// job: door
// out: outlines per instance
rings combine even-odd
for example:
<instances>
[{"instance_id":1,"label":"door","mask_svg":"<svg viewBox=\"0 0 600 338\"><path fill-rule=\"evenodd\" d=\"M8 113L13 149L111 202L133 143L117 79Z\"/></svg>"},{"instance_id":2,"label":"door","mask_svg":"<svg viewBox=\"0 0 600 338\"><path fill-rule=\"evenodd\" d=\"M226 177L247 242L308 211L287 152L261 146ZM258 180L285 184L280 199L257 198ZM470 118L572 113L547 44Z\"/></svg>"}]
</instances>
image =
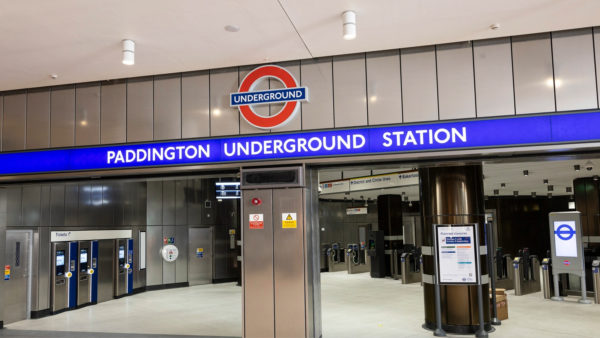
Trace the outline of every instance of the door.
<instances>
[{"instance_id":1,"label":"door","mask_svg":"<svg viewBox=\"0 0 600 338\"><path fill-rule=\"evenodd\" d=\"M188 262L188 277L189 285L193 285L208 284L212 283L213 271L212 263L213 261L213 228L189 228L189 244L188 249L189 253Z\"/></svg>"},{"instance_id":2,"label":"door","mask_svg":"<svg viewBox=\"0 0 600 338\"><path fill-rule=\"evenodd\" d=\"M28 319L30 312L30 288L32 240L32 231L28 230L8 230L6 233L6 246L4 288L3 302L4 304L4 323L7 324L18 321ZM10 272L9 276L5 275Z\"/></svg>"}]
</instances>

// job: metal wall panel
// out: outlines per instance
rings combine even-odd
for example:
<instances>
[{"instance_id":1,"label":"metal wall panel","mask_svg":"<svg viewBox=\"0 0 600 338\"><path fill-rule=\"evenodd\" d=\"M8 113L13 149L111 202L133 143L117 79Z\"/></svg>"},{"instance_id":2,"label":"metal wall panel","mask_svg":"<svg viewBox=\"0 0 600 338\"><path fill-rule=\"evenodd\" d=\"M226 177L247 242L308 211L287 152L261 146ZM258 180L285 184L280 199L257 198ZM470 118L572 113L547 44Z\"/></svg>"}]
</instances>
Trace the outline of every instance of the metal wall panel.
<instances>
[{"instance_id":1,"label":"metal wall panel","mask_svg":"<svg viewBox=\"0 0 600 338\"><path fill-rule=\"evenodd\" d=\"M147 232L147 253L146 262L147 266L146 271L146 278L147 286L157 285L161 285L163 281L162 261L163 261L159 253L163 244L163 235L162 226L149 226L146 228Z\"/></svg>"},{"instance_id":2,"label":"metal wall panel","mask_svg":"<svg viewBox=\"0 0 600 338\"><path fill-rule=\"evenodd\" d=\"M176 226L175 229L176 233L175 234L176 241L175 245L176 245L179 251L179 255L175 263L175 283L183 283L188 282L188 255L186 254L188 251L188 244L189 240L188 235L188 227L184 225L182 226Z\"/></svg>"},{"instance_id":3,"label":"metal wall panel","mask_svg":"<svg viewBox=\"0 0 600 338\"><path fill-rule=\"evenodd\" d=\"M2 96L0 96L0 151L2 151L2 133L4 122L4 97ZM1 316L0 319L1 321ZM0 291L1 293L1 289ZM1 303L0 305L1 307Z\"/></svg>"},{"instance_id":4,"label":"metal wall panel","mask_svg":"<svg viewBox=\"0 0 600 338\"><path fill-rule=\"evenodd\" d=\"M471 45L466 43L457 43L437 46L437 57L438 92L439 106L439 116L441 120L457 119L464 118L476 118L475 103L475 92L473 68L473 51Z\"/></svg>"},{"instance_id":5,"label":"metal wall panel","mask_svg":"<svg viewBox=\"0 0 600 338\"><path fill-rule=\"evenodd\" d=\"M333 62L334 116L335 127L363 126L368 124L368 120L366 96L366 57L364 53L359 55L337 56L333 58Z\"/></svg>"},{"instance_id":6,"label":"metal wall panel","mask_svg":"<svg viewBox=\"0 0 600 338\"><path fill-rule=\"evenodd\" d=\"M182 75L181 94L181 100L182 138L188 138L205 137L210 136L210 101L209 78L209 73L207 71Z\"/></svg>"},{"instance_id":7,"label":"metal wall panel","mask_svg":"<svg viewBox=\"0 0 600 338\"><path fill-rule=\"evenodd\" d=\"M334 128L333 85L332 58L328 58L301 60L300 68L301 72L301 85L309 88L310 102L302 105L302 130L329 128Z\"/></svg>"},{"instance_id":8,"label":"metal wall panel","mask_svg":"<svg viewBox=\"0 0 600 338\"><path fill-rule=\"evenodd\" d=\"M6 237L7 215L7 198L6 189L0 189L0 264L5 265L5 253ZM0 308L4 310L5 303L3 297L0 297ZM4 295L4 283L0 283L0 295ZM4 311L0 311L0 321L4 321Z\"/></svg>"},{"instance_id":9,"label":"metal wall panel","mask_svg":"<svg viewBox=\"0 0 600 338\"><path fill-rule=\"evenodd\" d=\"M147 184L147 225L162 225L162 181L148 181Z\"/></svg>"},{"instance_id":10,"label":"metal wall panel","mask_svg":"<svg viewBox=\"0 0 600 338\"><path fill-rule=\"evenodd\" d=\"M340 171L335 171L331 172L325 171L321 171L323 172L319 172L319 182L331 181L332 180L338 180L342 179L342 172Z\"/></svg>"},{"instance_id":11,"label":"metal wall panel","mask_svg":"<svg viewBox=\"0 0 600 338\"><path fill-rule=\"evenodd\" d=\"M144 287L146 284L146 269L140 269L140 232L145 231L146 227L144 226L133 226L132 229L132 233L134 244L134 250L133 255L134 267L133 276L134 274L133 288L138 289Z\"/></svg>"},{"instance_id":12,"label":"metal wall panel","mask_svg":"<svg viewBox=\"0 0 600 338\"><path fill-rule=\"evenodd\" d=\"M50 226L55 227L59 227L65 224L65 184L52 184L50 190Z\"/></svg>"},{"instance_id":13,"label":"metal wall panel","mask_svg":"<svg viewBox=\"0 0 600 338\"><path fill-rule=\"evenodd\" d=\"M263 129L255 127L249 124L240 113L240 134L244 134L261 133L268 132L268 130ZM252 108L256 113L262 116L270 116L270 105L254 105ZM248 73L256 67L254 66L244 66L239 68L238 79L238 83L241 83ZM268 78L264 78L256 85L254 90L268 90L270 87L270 82ZM240 109L235 108L236 112Z\"/></svg>"},{"instance_id":14,"label":"metal wall panel","mask_svg":"<svg viewBox=\"0 0 600 338\"><path fill-rule=\"evenodd\" d=\"M186 192L188 180L176 180L175 183L175 225L187 225L187 207ZM186 234L187 237L187 231Z\"/></svg>"},{"instance_id":15,"label":"metal wall panel","mask_svg":"<svg viewBox=\"0 0 600 338\"><path fill-rule=\"evenodd\" d=\"M596 84L596 71L594 61L594 49L592 31L591 27L586 29L569 31L552 32L552 49L554 61L554 70L556 93L556 106L558 111L586 109L598 108Z\"/></svg>"},{"instance_id":16,"label":"metal wall panel","mask_svg":"<svg viewBox=\"0 0 600 338\"><path fill-rule=\"evenodd\" d=\"M302 129L302 102L297 110L294 118L285 125L273 130L278 132L287 131L294 131ZM286 62L277 64L285 69L293 75L299 85L300 85L301 74L300 73L300 61L294 61L290 62ZM274 115L282 109L283 104L269 104L270 110L270 115ZM284 86L280 81L273 79L269 79L270 88L273 89L283 88ZM310 98L311 91L309 88L309 100Z\"/></svg>"},{"instance_id":17,"label":"metal wall panel","mask_svg":"<svg viewBox=\"0 0 600 338\"><path fill-rule=\"evenodd\" d=\"M100 85L94 85L78 86L76 89L76 122L75 137L76 145L95 145L100 143L100 130L101 126L100 115Z\"/></svg>"},{"instance_id":18,"label":"metal wall panel","mask_svg":"<svg viewBox=\"0 0 600 338\"><path fill-rule=\"evenodd\" d=\"M126 83L115 83L117 84L103 85L101 87L101 144L122 143L126 142L126 137L127 119L126 115L127 103L127 88Z\"/></svg>"},{"instance_id":19,"label":"metal wall panel","mask_svg":"<svg viewBox=\"0 0 600 338\"><path fill-rule=\"evenodd\" d=\"M599 102L600 100L600 66L600 28L593 28L594 49L595 55L595 63L596 77L597 91L598 89L597 95Z\"/></svg>"},{"instance_id":20,"label":"metal wall panel","mask_svg":"<svg viewBox=\"0 0 600 338\"><path fill-rule=\"evenodd\" d=\"M438 108L437 83L435 46L427 46L425 47L411 48L401 50L401 75L402 87L403 109L403 122L430 121L438 119Z\"/></svg>"},{"instance_id":21,"label":"metal wall panel","mask_svg":"<svg viewBox=\"0 0 600 338\"><path fill-rule=\"evenodd\" d=\"M51 185L41 185L40 212L40 227L49 227L51 218L51 207L50 203L51 197Z\"/></svg>"},{"instance_id":22,"label":"metal wall panel","mask_svg":"<svg viewBox=\"0 0 600 338\"><path fill-rule=\"evenodd\" d=\"M93 186L90 182L86 182L78 184L77 193L77 198L78 202L76 211L77 213L77 218L76 225L81 226L92 226L94 221L93 217L92 194L92 190Z\"/></svg>"},{"instance_id":23,"label":"metal wall panel","mask_svg":"<svg viewBox=\"0 0 600 338\"><path fill-rule=\"evenodd\" d=\"M237 108L232 108L229 101L230 93L237 92L238 86L238 72L237 68L227 68L229 69L215 70L210 72L210 132L211 136L233 135L239 134L240 128L240 116Z\"/></svg>"},{"instance_id":24,"label":"metal wall panel","mask_svg":"<svg viewBox=\"0 0 600 338\"><path fill-rule=\"evenodd\" d=\"M64 226L78 226L78 214L79 194L78 183L66 183L65 186L65 213Z\"/></svg>"},{"instance_id":25,"label":"metal wall panel","mask_svg":"<svg viewBox=\"0 0 600 338\"><path fill-rule=\"evenodd\" d=\"M532 35L512 37L512 44L513 66L516 113L521 114L545 112L555 111L552 56L550 37L549 33Z\"/></svg>"},{"instance_id":26,"label":"metal wall panel","mask_svg":"<svg viewBox=\"0 0 600 338\"><path fill-rule=\"evenodd\" d=\"M29 227L36 227L40 226L41 214L41 185L23 185L22 197L23 221L23 225Z\"/></svg>"},{"instance_id":27,"label":"metal wall panel","mask_svg":"<svg viewBox=\"0 0 600 338\"><path fill-rule=\"evenodd\" d=\"M172 180L167 180L162 182L163 183L162 204L163 213L162 224L165 225L175 225L175 182Z\"/></svg>"},{"instance_id":28,"label":"metal wall panel","mask_svg":"<svg viewBox=\"0 0 600 338\"><path fill-rule=\"evenodd\" d=\"M26 149L48 148L50 144L50 90L44 90L42 91L29 91L27 95L26 134Z\"/></svg>"},{"instance_id":29,"label":"metal wall panel","mask_svg":"<svg viewBox=\"0 0 600 338\"><path fill-rule=\"evenodd\" d=\"M163 284L171 284L176 282L176 262L167 262L163 260ZM175 226L163 226L163 238L168 238L175 237L175 245L179 245L179 241L176 236Z\"/></svg>"},{"instance_id":30,"label":"metal wall panel","mask_svg":"<svg viewBox=\"0 0 600 338\"><path fill-rule=\"evenodd\" d=\"M155 78L154 83L154 140L160 140L178 139L181 138L181 87L181 75L176 76L160 77Z\"/></svg>"},{"instance_id":31,"label":"metal wall panel","mask_svg":"<svg viewBox=\"0 0 600 338\"><path fill-rule=\"evenodd\" d=\"M150 79L137 79L135 80L129 80L127 84L127 142L134 142L149 141L153 140L153 81Z\"/></svg>"},{"instance_id":32,"label":"metal wall panel","mask_svg":"<svg viewBox=\"0 0 600 338\"><path fill-rule=\"evenodd\" d=\"M345 179L359 177L371 176L371 170L347 170L342 172L342 177Z\"/></svg>"},{"instance_id":33,"label":"metal wall panel","mask_svg":"<svg viewBox=\"0 0 600 338\"><path fill-rule=\"evenodd\" d=\"M50 124L51 126L50 147L68 147L74 145L75 137L75 91L73 86L57 89L53 89L51 93L51 117Z\"/></svg>"},{"instance_id":34,"label":"metal wall panel","mask_svg":"<svg viewBox=\"0 0 600 338\"><path fill-rule=\"evenodd\" d=\"M51 264L50 227L42 227L38 229L39 241L38 277L38 310L50 309L50 276Z\"/></svg>"},{"instance_id":35,"label":"metal wall panel","mask_svg":"<svg viewBox=\"0 0 600 338\"><path fill-rule=\"evenodd\" d=\"M190 179L188 183L188 187L186 195L187 197L187 225L198 225L202 224L202 213L204 202L200 197L201 185L201 179Z\"/></svg>"},{"instance_id":36,"label":"metal wall panel","mask_svg":"<svg viewBox=\"0 0 600 338\"><path fill-rule=\"evenodd\" d=\"M498 38L500 39L482 40L473 41L476 95L477 117L483 117L503 115L515 115L513 83L511 45L510 38Z\"/></svg>"},{"instance_id":37,"label":"metal wall panel","mask_svg":"<svg viewBox=\"0 0 600 338\"><path fill-rule=\"evenodd\" d=\"M5 95L4 97L4 111L3 124L2 141L3 151L21 150L25 149L26 117L26 93L21 94Z\"/></svg>"},{"instance_id":38,"label":"metal wall panel","mask_svg":"<svg viewBox=\"0 0 600 338\"><path fill-rule=\"evenodd\" d=\"M189 228L188 243L188 281L190 285L211 284L213 279L213 232L212 228ZM201 256L196 251L200 248L203 250Z\"/></svg>"},{"instance_id":39,"label":"metal wall panel","mask_svg":"<svg viewBox=\"0 0 600 338\"><path fill-rule=\"evenodd\" d=\"M5 189L7 198L7 226L22 226L22 186L10 186Z\"/></svg>"},{"instance_id":40,"label":"metal wall panel","mask_svg":"<svg viewBox=\"0 0 600 338\"><path fill-rule=\"evenodd\" d=\"M366 57L367 91L368 119L369 125L402 123L402 96L400 72L400 54L399 50L392 50L390 51L367 53Z\"/></svg>"}]
</instances>

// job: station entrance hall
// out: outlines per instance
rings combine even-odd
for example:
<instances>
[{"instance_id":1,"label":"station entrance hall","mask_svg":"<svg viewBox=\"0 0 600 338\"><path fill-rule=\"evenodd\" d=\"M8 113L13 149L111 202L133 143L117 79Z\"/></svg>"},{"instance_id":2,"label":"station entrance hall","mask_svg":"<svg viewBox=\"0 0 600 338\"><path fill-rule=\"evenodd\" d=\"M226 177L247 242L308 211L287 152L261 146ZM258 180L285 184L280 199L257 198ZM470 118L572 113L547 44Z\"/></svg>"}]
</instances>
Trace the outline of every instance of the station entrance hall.
<instances>
[{"instance_id":1,"label":"station entrance hall","mask_svg":"<svg viewBox=\"0 0 600 338\"><path fill-rule=\"evenodd\" d=\"M0 263L5 269L0 285L0 337L218 337L269 338L408 337L598 337L600 310L600 64L600 4L589 1L508 0L496 5L473 1L373 1L369 3L300 1L141 2L61 0L0 5L0 47L0 200Z\"/></svg>"}]
</instances>

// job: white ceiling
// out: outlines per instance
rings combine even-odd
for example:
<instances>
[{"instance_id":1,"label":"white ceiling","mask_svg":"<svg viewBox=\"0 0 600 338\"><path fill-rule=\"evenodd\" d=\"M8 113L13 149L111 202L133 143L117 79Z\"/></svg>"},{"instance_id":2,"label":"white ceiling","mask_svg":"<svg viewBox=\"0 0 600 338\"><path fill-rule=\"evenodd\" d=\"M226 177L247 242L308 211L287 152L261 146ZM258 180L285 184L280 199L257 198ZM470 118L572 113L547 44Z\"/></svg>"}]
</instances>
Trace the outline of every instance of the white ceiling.
<instances>
[{"instance_id":1,"label":"white ceiling","mask_svg":"<svg viewBox=\"0 0 600 338\"><path fill-rule=\"evenodd\" d=\"M261 0L246 1L242 0L175 0L171 1L123 0L31 0L27 1L4 1L0 3L0 75L0 90L15 89L120 78L298 59L313 57L406 47L593 26L600 24L600 1L586 0L506 0L502 1L478 0ZM352 41L342 40L341 12L353 9L357 14L358 38ZM136 65L122 66L120 41L125 38L136 40ZM230 24L240 26L240 32L228 33L223 27ZM499 23L502 28L494 31L488 28L492 23ZM59 75L55 81L50 78L52 73Z\"/></svg>"}]
</instances>

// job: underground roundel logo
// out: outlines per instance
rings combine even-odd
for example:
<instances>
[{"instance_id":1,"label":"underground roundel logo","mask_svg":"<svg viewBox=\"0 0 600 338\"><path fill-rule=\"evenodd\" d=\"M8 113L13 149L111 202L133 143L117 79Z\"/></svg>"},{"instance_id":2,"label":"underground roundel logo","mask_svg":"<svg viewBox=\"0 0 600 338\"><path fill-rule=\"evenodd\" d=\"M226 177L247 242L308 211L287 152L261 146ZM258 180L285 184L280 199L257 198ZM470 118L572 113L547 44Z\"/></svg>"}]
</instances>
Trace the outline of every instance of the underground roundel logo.
<instances>
[{"instance_id":1,"label":"underground roundel logo","mask_svg":"<svg viewBox=\"0 0 600 338\"><path fill-rule=\"evenodd\" d=\"M292 74L282 67L271 65L265 65L257 68L248 73L241 83L238 92L230 94L230 107L237 107L245 120L250 124L258 128L267 129L275 128L283 126L293 119L302 101L308 101L308 89L305 87L300 87ZM273 104L274 103L284 103L283 108L278 112L271 116L263 116L255 112L253 107L259 105ZM259 91L255 90L260 81L272 78L281 82L285 87L281 89L265 90Z\"/></svg>"},{"instance_id":2,"label":"underground roundel logo","mask_svg":"<svg viewBox=\"0 0 600 338\"><path fill-rule=\"evenodd\" d=\"M570 226L567 224L561 224L554 232L558 238L559 238L566 241L571 239L576 233L574 229Z\"/></svg>"}]
</instances>

